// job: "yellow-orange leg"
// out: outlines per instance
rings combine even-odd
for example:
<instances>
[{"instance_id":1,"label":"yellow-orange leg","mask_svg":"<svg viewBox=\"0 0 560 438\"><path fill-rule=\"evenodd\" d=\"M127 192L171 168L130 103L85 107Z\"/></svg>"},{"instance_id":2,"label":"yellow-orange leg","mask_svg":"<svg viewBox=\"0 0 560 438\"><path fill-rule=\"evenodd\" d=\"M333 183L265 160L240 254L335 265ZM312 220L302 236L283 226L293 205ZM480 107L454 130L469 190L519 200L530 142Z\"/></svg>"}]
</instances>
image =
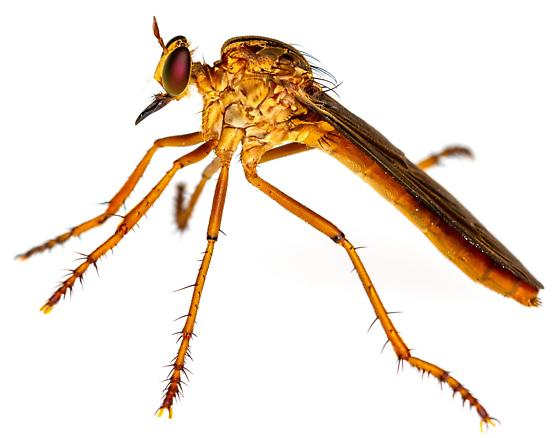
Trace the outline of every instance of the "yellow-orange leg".
<instances>
[{"instance_id":1,"label":"yellow-orange leg","mask_svg":"<svg viewBox=\"0 0 560 438\"><path fill-rule=\"evenodd\" d=\"M473 153L469 148L458 145L451 145L453 146L448 146L439 152L431 155L417 163L417 166L424 170L425 170L440 163L441 159L447 157L464 157L473 158ZM269 150L264 153L259 161L260 164L280 158L306 151L314 149L314 148L302 143L294 142Z\"/></svg>"},{"instance_id":2,"label":"yellow-orange leg","mask_svg":"<svg viewBox=\"0 0 560 438\"><path fill-rule=\"evenodd\" d=\"M426 372L432 375L440 381L446 383L455 392L459 392L464 401L468 401L477 411L481 419L481 424L493 424L492 419L488 414L486 410L472 394L457 380L450 376L448 372L438 366L411 355L410 350L398 333L385 308L363 264L354 247L346 238L340 229L326 219L292 198L258 176L255 164L244 162L245 175L252 184L283 207L321 232L343 247L349 256L375 312L376 316L379 320L398 358L399 362L405 361L422 372Z\"/></svg>"},{"instance_id":3,"label":"yellow-orange leg","mask_svg":"<svg viewBox=\"0 0 560 438\"><path fill-rule=\"evenodd\" d=\"M187 227L189 221L195 206L201 194L203 189L207 182L221 166L221 159L217 157L203 170L201 178L193 193L189 197L187 205L185 207L185 191L186 189L184 184L177 184L177 191L175 209L175 217L177 226L180 231L184 231Z\"/></svg>"},{"instance_id":4,"label":"yellow-orange leg","mask_svg":"<svg viewBox=\"0 0 560 438\"><path fill-rule=\"evenodd\" d=\"M63 243L72 237L78 236L83 233L102 224L119 210L140 179L151 160L156 150L163 147L182 147L195 145L203 141L200 131L195 133L167 137L156 140L130 175L124 184L108 203L105 212L79 225L75 226L68 231L33 248L17 256L20 259L25 259L35 254L51 248L56 245Z\"/></svg>"},{"instance_id":5,"label":"yellow-orange leg","mask_svg":"<svg viewBox=\"0 0 560 438\"><path fill-rule=\"evenodd\" d=\"M438 153L433 154L417 163L417 166L422 169L425 170L440 163L441 159L445 157L464 157L473 158L473 154L470 149L463 146L457 145L449 146Z\"/></svg>"},{"instance_id":6,"label":"yellow-orange leg","mask_svg":"<svg viewBox=\"0 0 560 438\"><path fill-rule=\"evenodd\" d=\"M285 157L310 150L314 149L302 143L292 142L269 150L263 154L259 162L259 164Z\"/></svg>"},{"instance_id":7,"label":"yellow-orange leg","mask_svg":"<svg viewBox=\"0 0 560 438\"><path fill-rule=\"evenodd\" d=\"M220 158L216 158L203 170L201 179L186 202L186 188L185 184L178 184L175 202L175 218L177 227L180 231L184 231L187 227L195 206L208 180L220 169L221 163ZM259 163L262 163L291 155L313 149L302 143L293 142L273 149L266 152Z\"/></svg>"},{"instance_id":8,"label":"yellow-orange leg","mask_svg":"<svg viewBox=\"0 0 560 438\"><path fill-rule=\"evenodd\" d=\"M207 182L220 167L220 162L217 157L204 169L201 179L190 197L186 201L186 188L185 184L178 184L175 205L175 217L177 226L180 231L184 231L187 227L195 206ZM425 170L440 163L441 159L445 157L455 157L464 156L472 158L473 154L468 148L461 146L450 146L445 148L440 152L431 155L417 164L421 169ZM314 149L302 143L293 142L270 150L264 153L259 164Z\"/></svg>"},{"instance_id":9,"label":"yellow-orange leg","mask_svg":"<svg viewBox=\"0 0 560 438\"><path fill-rule=\"evenodd\" d=\"M49 313L53 307L67 292L71 290L76 280L81 279L85 272L92 264L95 266L96 262L106 253L117 245L120 241L137 223L147 212L165 189L177 171L182 168L191 164L199 161L207 156L214 147L216 142L213 140L205 143L193 151L185 155L174 161L173 166L168 170L164 176L142 200L127 214L123 218L113 235L86 257L82 263L72 271L68 278L62 282L58 288L41 308L42 312Z\"/></svg>"},{"instance_id":10,"label":"yellow-orange leg","mask_svg":"<svg viewBox=\"0 0 560 438\"><path fill-rule=\"evenodd\" d=\"M184 371L186 357L188 353L190 341L193 335L193 331L202 292L212 256L215 243L218 238L221 220L226 196L230 161L220 162L221 169L217 184L215 189L213 203L207 233L207 247L197 276L189 309L184 327L180 335L181 342L177 355L174 359L162 403L156 414L160 417L167 409L169 418L172 418L172 405L174 400L181 391L181 375Z\"/></svg>"}]
</instances>

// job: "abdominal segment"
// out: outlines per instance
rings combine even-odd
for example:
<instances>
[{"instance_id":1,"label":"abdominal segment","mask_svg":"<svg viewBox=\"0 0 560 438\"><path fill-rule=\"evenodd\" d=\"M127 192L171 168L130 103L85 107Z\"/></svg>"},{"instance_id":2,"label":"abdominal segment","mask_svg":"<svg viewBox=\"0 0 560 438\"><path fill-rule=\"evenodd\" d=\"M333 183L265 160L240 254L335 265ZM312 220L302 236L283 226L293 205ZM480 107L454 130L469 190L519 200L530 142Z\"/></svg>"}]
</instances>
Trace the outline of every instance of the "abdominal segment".
<instances>
[{"instance_id":1,"label":"abdominal segment","mask_svg":"<svg viewBox=\"0 0 560 438\"><path fill-rule=\"evenodd\" d=\"M335 158L359 176L399 210L428 237L437 249L473 280L507 297L513 298L520 303L527 306L535 306L539 304L537 288L516 277L513 273L499 265L486 254L446 223L437 215L422 204L370 157L366 155L351 142L340 136L336 136L336 141L328 141L320 144L320 148Z\"/></svg>"}]
</instances>

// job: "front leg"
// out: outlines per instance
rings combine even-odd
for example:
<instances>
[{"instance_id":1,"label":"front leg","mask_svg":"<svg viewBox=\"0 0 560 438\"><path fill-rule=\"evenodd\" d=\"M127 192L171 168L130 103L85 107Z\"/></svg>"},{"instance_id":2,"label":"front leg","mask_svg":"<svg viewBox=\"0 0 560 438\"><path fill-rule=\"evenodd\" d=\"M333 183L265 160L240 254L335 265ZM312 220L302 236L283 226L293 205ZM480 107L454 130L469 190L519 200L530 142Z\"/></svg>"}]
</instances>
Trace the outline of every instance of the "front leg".
<instances>
[{"instance_id":1,"label":"front leg","mask_svg":"<svg viewBox=\"0 0 560 438\"><path fill-rule=\"evenodd\" d=\"M210 140L200 146L196 149L174 161L173 165L145 197L128 213L123 218L121 222L117 227L113 235L88 255L84 256L82 263L70 272L69 276L65 279L47 301L40 309L45 313L49 313L53 308L68 292L72 290L76 280L81 280L85 272L91 265L96 266L97 261L110 250L112 250L122 239L138 222L147 212L165 189L177 171L206 157L212 150L215 145L215 140Z\"/></svg>"},{"instance_id":2,"label":"front leg","mask_svg":"<svg viewBox=\"0 0 560 438\"><path fill-rule=\"evenodd\" d=\"M183 147L190 146L202 142L202 135L199 131L194 133L167 137L156 140L130 175L124 184L108 203L105 211L101 214L76 226L72 227L69 231L60 235L32 248L16 257L22 260L26 259L33 255L49 249L83 233L102 224L109 218L118 212L121 207L134 188L145 171L156 151L163 147Z\"/></svg>"}]
</instances>

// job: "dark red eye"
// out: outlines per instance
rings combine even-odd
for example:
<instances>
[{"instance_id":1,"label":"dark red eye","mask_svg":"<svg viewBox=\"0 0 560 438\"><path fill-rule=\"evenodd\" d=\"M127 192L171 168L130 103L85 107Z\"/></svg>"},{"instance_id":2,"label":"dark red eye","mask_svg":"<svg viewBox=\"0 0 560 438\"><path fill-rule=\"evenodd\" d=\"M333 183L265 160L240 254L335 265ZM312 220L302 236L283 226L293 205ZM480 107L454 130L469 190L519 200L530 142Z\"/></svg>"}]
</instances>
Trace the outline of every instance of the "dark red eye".
<instances>
[{"instance_id":1,"label":"dark red eye","mask_svg":"<svg viewBox=\"0 0 560 438\"><path fill-rule=\"evenodd\" d=\"M189 49L183 46L176 49L169 55L165 62L162 73L163 87L168 94L172 96L176 96L182 93L188 85L191 67L191 58Z\"/></svg>"}]
</instances>

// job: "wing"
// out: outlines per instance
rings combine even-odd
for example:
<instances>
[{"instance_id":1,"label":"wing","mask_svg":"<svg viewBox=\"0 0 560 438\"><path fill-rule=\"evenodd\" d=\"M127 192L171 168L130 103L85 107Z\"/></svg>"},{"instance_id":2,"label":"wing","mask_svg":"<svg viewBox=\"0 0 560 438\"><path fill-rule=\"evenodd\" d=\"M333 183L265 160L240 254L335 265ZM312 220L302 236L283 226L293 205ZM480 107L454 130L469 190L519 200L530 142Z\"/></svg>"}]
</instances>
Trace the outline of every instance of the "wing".
<instances>
[{"instance_id":1,"label":"wing","mask_svg":"<svg viewBox=\"0 0 560 438\"><path fill-rule=\"evenodd\" d=\"M495 237L452 195L426 173L405 157L403 152L390 143L385 137L374 128L317 87L313 86L307 89L307 93L300 101L321 118L326 121L348 140L359 148L378 164L412 195L419 203L435 214L473 246L486 255L497 265L510 272L519 279L539 289L544 287L503 244Z\"/></svg>"}]
</instances>

